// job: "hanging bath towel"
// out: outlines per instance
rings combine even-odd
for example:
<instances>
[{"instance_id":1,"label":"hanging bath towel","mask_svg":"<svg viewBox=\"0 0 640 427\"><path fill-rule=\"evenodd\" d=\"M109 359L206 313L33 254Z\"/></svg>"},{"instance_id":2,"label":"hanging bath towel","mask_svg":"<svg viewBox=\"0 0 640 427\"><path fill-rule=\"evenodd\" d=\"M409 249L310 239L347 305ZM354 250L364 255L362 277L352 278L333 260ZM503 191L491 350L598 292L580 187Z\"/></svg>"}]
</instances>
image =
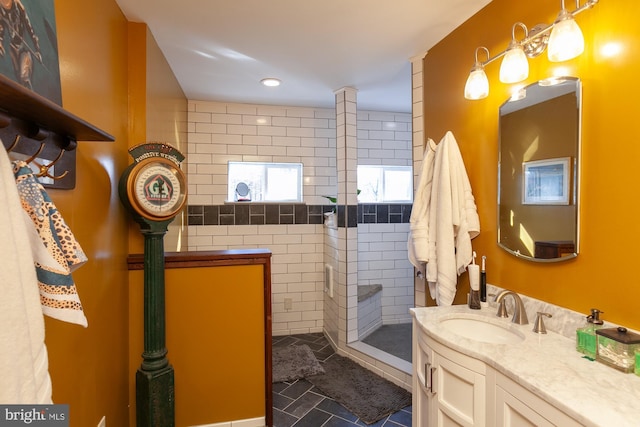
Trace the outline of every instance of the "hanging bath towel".
<instances>
[{"instance_id":1,"label":"hanging bath towel","mask_svg":"<svg viewBox=\"0 0 640 427\"><path fill-rule=\"evenodd\" d=\"M12 165L23 209L28 215L34 226L28 228L40 292L40 299L43 313L47 316L86 327L88 323L83 310L71 272L88 260L86 256L54 204L27 164L22 161L16 161Z\"/></svg>"},{"instance_id":2,"label":"hanging bath towel","mask_svg":"<svg viewBox=\"0 0 640 427\"><path fill-rule=\"evenodd\" d=\"M28 219L22 209L7 153L4 149L0 149L0 231L3 241L0 247L0 329L0 404L52 404L51 382L48 370L48 358L45 341L43 313L39 301L38 287L32 254L27 235Z\"/></svg>"},{"instance_id":3,"label":"hanging bath towel","mask_svg":"<svg viewBox=\"0 0 640 427\"><path fill-rule=\"evenodd\" d=\"M415 268L425 274L425 265L429 260L428 253L429 247L428 243L429 231L429 214L431 207L431 196L433 179L435 155L437 146L432 139L428 139L424 152L421 171L419 175L418 184L415 194L410 220L410 230L408 236L408 254L409 260Z\"/></svg>"},{"instance_id":4,"label":"hanging bath towel","mask_svg":"<svg viewBox=\"0 0 640 427\"><path fill-rule=\"evenodd\" d=\"M427 269L427 280L431 296L435 299L438 305L451 305L456 294L457 278L472 261L472 251L471 240L480 233L479 219L471 187L457 142L451 132L447 132L436 148L429 215L428 238L429 250Z\"/></svg>"}]
</instances>

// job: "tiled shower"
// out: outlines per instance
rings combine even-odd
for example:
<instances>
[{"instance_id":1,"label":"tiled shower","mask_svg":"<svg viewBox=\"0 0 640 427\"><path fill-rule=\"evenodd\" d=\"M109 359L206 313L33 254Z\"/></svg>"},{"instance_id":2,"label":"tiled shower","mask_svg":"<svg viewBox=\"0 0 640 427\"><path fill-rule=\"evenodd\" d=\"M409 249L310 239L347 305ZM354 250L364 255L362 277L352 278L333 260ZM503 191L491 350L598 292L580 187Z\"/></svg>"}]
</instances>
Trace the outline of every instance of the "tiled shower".
<instances>
[{"instance_id":1,"label":"tiled shower","mask_svg":"<svg viewBox=\"0 0 640 427\"><path fill-rule=\"evenodd\" d=\"M274 336L325 331L339 342L346 342L346 332L339 310L346 310L348 296L343 294L344 302L338 304L341 290L336 285L334 298L328 300L325 291L326 252L339 251L347 238L338 239L339 232L352 228L351 240L366 240L365 234L371 232L393 235L396 241L384 243L384 249L393 244L395 253L405 246L411 205L369 205L354 206L359 224L367 226L361 232L355 227L341 227L335 229L336 247L327 246L323 215L329 208L325 195L336 195L338 184L336 133L336 113L334 109L205 102L190 99L188 109L188 145L187 160L189 192L188 227L188 250L211 250L256 247L269 249L273 252L272 275L273 330ZM227 193L227 161L300 162L304 164L304 206L292 204L225 204ZM416 118L408 114L365 112L357 111L358 124L366 130L367 135L358 134L358 142L367 141L357 154L359 162L365 150L381 159L390 159L390 152L376 149L376 142L393 137L401 141L403 153L398 158L399 164L411 164ZM399 257L386 264L381 276L407 275L408 289L398 296L394 289L392 299L407 300L413 296L412 271L407 270ZM346 268L334 267L334 281L338 284L347 281ZM393 118L402 126L393 131L382 130L383 123ZM410 384L410 379L397 372L398 383ZM350 261L358 268L364 268L352 254ZM376 120L380 122L381 131L371 128ZM407 312L411 303L403 302L402 312ZM370 253L377 249L370 245ZM359 244L353 251L362 249Z\"/></svg>"}]
</instances>

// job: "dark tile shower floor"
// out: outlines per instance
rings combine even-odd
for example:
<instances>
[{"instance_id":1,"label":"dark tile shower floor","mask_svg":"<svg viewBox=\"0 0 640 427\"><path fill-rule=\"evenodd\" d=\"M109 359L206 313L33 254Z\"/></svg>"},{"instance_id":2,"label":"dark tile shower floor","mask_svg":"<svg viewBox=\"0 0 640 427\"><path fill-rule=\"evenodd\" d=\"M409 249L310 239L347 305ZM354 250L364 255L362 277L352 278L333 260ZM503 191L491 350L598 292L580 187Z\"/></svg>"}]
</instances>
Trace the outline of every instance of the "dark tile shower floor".
<instances>
[{"instance_id":1,"label":"dark tile shower floor","mask_svg":"<svg viewBox=\"0 0 640 427\"><path fill-rule=\"evenodd\" d=\"M409 362L412 361L412 323L402 323L400 324L390 324L381 326L369 335L362 339L363 342L395 356Z\"/></svg>"},{"instance_id":2,"label":"dark tile shower floor","mask_svg":"<svg viewBox=\"0 0 640 427\"><path fill-rule=\"evenodd\" d=\"M341 427L368 426L341 405L324 394L310 383L303 379L291 382L273 383L273 415L274 427ZM305 334L273 337L273 348L295 344L307 344L321 363L334 354L334 350L322 333ZM374 427L411 427L412 408L409 406L369 426Z\"/></svg>"}]
</instances>

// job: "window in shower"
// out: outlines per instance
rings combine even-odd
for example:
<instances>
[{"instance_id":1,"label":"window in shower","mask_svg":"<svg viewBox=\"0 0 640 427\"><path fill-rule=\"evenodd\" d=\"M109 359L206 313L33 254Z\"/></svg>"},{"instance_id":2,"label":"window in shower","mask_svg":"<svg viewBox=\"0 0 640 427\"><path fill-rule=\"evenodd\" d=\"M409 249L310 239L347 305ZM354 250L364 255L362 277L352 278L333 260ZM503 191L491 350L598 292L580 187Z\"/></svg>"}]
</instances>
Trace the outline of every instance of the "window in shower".
<instances>
[{"instance_id":1,"label":"window in shower","mask_svg":"<svg viewBox=\"0 0 640 427\"><path fill-rule=\"evenodd\" d=\"M358 198L358 203L399 203L412 202L413 194L413 174L411 166L358 165L357 168L357 186L360 191Z\"/></svg>"},{"instance_id":2,"label":"window in shower","mask_svg":"<svg viewBox=\"0 0 640 427\"><path fill-rule=\"evenodd\" d=\"M253 162L228 162L228 201L278 202L302 202L302 179L303 167L301 163L275 163Z\"/></svg>"}]
</instances>

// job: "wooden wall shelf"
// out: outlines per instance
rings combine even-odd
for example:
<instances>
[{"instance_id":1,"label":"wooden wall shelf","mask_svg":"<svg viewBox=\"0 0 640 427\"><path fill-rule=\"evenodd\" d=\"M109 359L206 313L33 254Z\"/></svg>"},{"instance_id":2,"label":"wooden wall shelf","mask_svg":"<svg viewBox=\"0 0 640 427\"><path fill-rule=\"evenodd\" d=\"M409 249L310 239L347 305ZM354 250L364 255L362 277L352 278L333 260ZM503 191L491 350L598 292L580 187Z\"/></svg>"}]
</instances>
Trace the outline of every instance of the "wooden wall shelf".
<instances>
[{"instance_id":1,"label":"wooden wall shelf","mask_svg":"<svg viewBox=\"0 0 640 427\"><path fill-rule=\"evenodd\" d=\"M4 76L0 74L0 109L8 115L64 137L79 141L114 141L114 137L70 113L58 105L46 98L26 88Z\"/></svg>"},{"instance_id":2,"label":"wooden wall shelf","mask_svg":"<svg viewBox=\"0 0 640 427\"><path fill-rule=\"evenodd\" d=\"M11 150L31 157L44 142L44 148L38 157L50 161L56 158L61 150L65 150L65 154L56 164L54 175L59 175L68 170L66 177L51 183L43 182L46 187L64 189L71 189L75 187L75 149L78 141L115 141L114 137L67 111L57 104L10 79L0 74L0 134L5 148L9 148L19 134L21 141Z\"/></svg>"}]
</instances>

